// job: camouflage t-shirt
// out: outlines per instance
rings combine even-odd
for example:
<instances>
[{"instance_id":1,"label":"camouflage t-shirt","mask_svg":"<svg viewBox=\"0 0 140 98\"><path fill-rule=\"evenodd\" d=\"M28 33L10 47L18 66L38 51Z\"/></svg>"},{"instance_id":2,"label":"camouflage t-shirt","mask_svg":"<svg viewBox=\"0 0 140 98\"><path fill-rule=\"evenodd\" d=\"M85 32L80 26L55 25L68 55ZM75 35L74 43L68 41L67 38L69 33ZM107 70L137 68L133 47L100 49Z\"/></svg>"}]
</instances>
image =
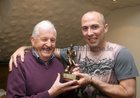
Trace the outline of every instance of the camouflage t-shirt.
<instances>
[{"instance_id":1,"label":"camouflage t-shirt","mask_svg":"<svg viewBox=\"0 0 140 98\"><path fill-rule=\"evenodd\" d=\"M105 48L100 50L102 51L99 53L95 53L91 52L89 47L88 45L82 46L76 46L75 45L74 50L76 50L76 56L75 61L80 67L81 72L90 74L91 75L107 83L114 84L118 84L120 80L134 77L138 76L138 72L136 67L132 56L126 48L119 45L113 43L107 42ZM88 86L80 88L78 93L81 98L109 98L109 97L101 92L93 86L92 85L88 85ZM67 56L66 52L68 48L65 48L61 50L61 56L67 63Z\"/></svg>"}]
</instances>

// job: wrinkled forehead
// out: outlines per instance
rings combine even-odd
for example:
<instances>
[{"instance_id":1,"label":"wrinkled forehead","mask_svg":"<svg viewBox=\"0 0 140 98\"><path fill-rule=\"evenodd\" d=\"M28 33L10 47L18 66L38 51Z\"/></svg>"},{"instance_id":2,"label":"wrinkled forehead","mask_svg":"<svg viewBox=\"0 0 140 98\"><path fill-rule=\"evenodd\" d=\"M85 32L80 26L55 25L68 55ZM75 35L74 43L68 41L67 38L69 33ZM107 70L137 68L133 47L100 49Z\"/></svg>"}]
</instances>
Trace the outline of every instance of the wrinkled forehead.
<instances>
[{"instance_id":1,"label":"wrinkled forehead","mask_svg":"<svg viewBox=\"0 0 140 98\"><path fill-rule=\"evenodd\" d=\"M49 36L48 37L50 36L56 38L57 37L57 33L52 29L44 28L42 28L38 30L39 32L39 36L47 36L45 37Z\"/></svg>"}]
</instances>

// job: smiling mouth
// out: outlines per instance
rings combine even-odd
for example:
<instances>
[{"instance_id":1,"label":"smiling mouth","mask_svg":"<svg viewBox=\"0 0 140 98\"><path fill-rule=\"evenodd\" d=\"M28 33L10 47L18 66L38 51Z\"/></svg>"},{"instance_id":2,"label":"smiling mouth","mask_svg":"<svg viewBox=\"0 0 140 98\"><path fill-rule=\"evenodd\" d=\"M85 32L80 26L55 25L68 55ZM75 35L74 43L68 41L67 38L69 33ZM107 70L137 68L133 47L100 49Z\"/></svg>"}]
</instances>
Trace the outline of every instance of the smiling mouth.
<instances>
[{"instance_id":1,"label":"smiling mouth","mask_svg":"<svg viewBox=\"0 0 140 98\"><path fill-rule=\"evenodd\" d=\"M96 38L89 38L87 39L91 42L94 42L98 39Z\"/></svg>"},{"instance_id":2,"label":"smiling mouth","mask_svg":"<svg viewBox=\"0 0 140 98\"><path fill-rule=\"evenodd\" d=\"M53 49L49 47L45 48L43 48L41 49L45 52L49 52Z\"/></svg>"}]
</instances>

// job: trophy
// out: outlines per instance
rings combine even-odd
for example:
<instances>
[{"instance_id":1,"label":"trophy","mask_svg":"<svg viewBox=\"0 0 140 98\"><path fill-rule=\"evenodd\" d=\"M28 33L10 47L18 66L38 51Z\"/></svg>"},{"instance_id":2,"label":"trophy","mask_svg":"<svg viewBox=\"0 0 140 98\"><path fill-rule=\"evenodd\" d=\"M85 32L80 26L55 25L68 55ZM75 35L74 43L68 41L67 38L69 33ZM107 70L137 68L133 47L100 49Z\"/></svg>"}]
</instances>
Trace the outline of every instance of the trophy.
<instances>
[{"instance_id":1,"label":"trophy","mask_svg":"<svg viewBox=\"0 0 140 98\"><path fill-rule=\"evenodd\" d=\"M73 45L71 44L67 51L68 62L66 63L68 63L66 68L65 69L64 74L63 72L63 76L64 80L69 81L67 80L72 80L77 79L76 75L72 74L73 67L74 69L76 67L76 63L75 63L74 59L76 56L76 52L73 48Z\"/></svg>"}]
</instances>

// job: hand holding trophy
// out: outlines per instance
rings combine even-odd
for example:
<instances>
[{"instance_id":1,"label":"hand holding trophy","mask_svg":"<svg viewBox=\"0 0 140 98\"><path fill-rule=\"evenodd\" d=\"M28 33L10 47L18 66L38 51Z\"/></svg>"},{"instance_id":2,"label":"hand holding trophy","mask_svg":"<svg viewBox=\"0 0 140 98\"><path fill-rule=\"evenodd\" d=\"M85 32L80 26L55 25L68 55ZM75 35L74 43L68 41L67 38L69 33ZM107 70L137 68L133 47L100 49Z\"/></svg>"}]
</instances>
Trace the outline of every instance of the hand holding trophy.
<instances>
[{"instance_id":1,"label":"hand holding trophy","mask_svg":"<svg viewBox=\"0 0 140 98\"><path fill-rule=\"evenodd\" d=\"M77 79L76 75L72 74L72 70L76 67L76 63L75 63L74 59L76 56L76 51L72 48L75 47L71 44L67 51L68 63L67 61L68 64L66 68L65 69L65 73L64 71L63 76L64 80L69 81L67 80L72 80Z\"/></svg>"}]
</instances>

